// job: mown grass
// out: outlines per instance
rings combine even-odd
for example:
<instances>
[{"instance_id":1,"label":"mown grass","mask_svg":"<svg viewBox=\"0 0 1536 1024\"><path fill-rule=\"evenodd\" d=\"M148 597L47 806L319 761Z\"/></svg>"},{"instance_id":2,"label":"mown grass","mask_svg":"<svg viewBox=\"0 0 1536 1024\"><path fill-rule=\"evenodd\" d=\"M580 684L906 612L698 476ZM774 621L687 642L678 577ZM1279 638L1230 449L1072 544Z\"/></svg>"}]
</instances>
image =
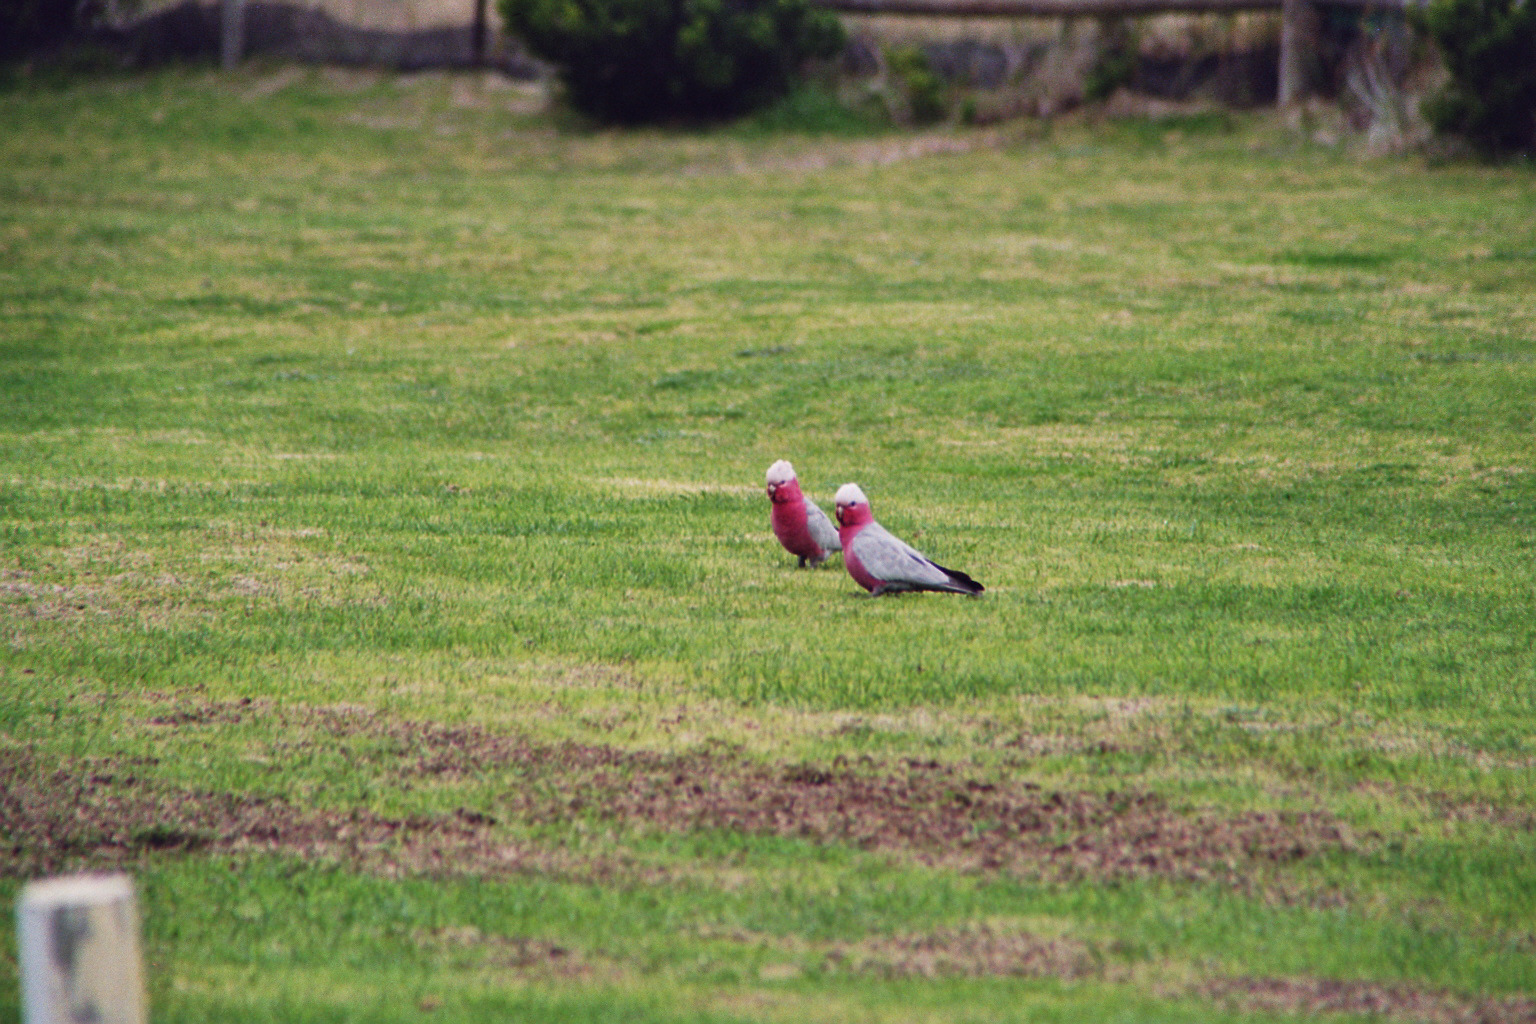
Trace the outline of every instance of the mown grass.
<instances>
[{"instance_id":1,"label":"mown grass","mask_svg":"<svg viewBox=\"0 0 1536 1024\"><path fill-rule=\"evenodd\" d=\"M771 765L939 761L983 776L1072 789L1151 791L1186 809L1328 811L1357 841L1230 879L1019 878L774 835L654 832L587 807L563 822L497 821L507 842L564 851L570 871L402 876L274 852L168 851L133 861L144 898L154 1012L162 1020L476 1019L515 1014L574 1020L1264 1020L1201 992L1209 977L1335 978L1499 998L1534 990L1536 650L1536 182L1526 170L1372 160L1304 144L1262 115L1034 126L909 138L793 110L735 130L618 134L558 128L525 94L467 78L391 79L270 69L228 79L188 71L6 95L0 106L0 756L125 765L155 784L406 816L503 807L524 765L427 780L400 775L377 736L282 730L261 715L168 728L150 721L173 706L364 707L384 721L465 724L542 739L681 753L722 747ZM865 599L841 569L799 573L768 533L762 471L789 457L815 499L857 479L887 527L988 584L984 599ZM827 966L833 946L983 922L1088 944L1108 967L1088 978L891 976ZM511 940L559 944L579 970L519 960ZM14 944L5 939L0 1012L16 1012ZM828 135L784 130L810 116Z\"/></svg>"}]
</instances>

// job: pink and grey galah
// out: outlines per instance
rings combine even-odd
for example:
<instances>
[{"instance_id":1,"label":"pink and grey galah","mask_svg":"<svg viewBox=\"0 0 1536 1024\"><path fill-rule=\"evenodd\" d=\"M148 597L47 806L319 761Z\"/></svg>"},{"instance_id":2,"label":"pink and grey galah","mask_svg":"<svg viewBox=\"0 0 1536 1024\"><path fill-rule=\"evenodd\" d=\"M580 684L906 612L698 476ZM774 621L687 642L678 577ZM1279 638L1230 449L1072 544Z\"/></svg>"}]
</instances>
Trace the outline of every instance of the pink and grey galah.
<instances>
[{"instance_id":1,"label":"pink and grey galah","mask_svg":"<svg viewBox=\"0 0 1536 1024\"><path fill-rule=\"evenodd\" d=\"M857 484L847 483L837 491L835 499L845 566L854 580L876 597L884 593L907 591L939 591L978 595L986 588L967 574L938 565L890 533L874 521L867 497Z\"/></svg>"},{"instance_id":2,"label":"pink and grey galah","mask_svg":"<svg viewBox=\"0 0 1536 1024\"><path fill-rule=\"evenodd\" d=\"M767 475L767 493L771 503L771 523L774 534L786 550L799 557L799 567L820 565L835 551L843 550L838 532L824 511L802 494L793 467L788 461L780 460L768 468Z\"/></svg>"}]
</instances>

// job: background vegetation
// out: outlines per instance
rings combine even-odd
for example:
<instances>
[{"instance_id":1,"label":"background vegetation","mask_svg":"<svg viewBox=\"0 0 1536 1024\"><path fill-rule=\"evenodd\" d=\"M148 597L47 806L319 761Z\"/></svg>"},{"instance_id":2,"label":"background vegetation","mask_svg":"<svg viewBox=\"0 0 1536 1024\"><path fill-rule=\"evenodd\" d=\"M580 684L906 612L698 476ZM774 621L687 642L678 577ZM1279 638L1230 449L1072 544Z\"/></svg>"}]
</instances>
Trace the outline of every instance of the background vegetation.
<instances>
[{"instance_id":1,"label":"background vegetation","mask_svg":"<svg viewBox=\"0 0 1536 1024\"><path fill-rule=\"evenodd\" d=\"M1528 1019L1536 986L1534 755L1536 181L1527 170L1364 160L1307 142L1266 118L1223 114L920 135L784 132L808 103L709 134L559 131L533 95L481 78L388 78L276 68L230 78L181 71L7 95L0 114L0 896L40 871L127 866L141 885L156 1020L477 1020L501 1013L573 1020L1264 1020L1372 1007L1391 1017ZM864 597L842 570L797 571L769 534L762 471L786 456L816 499L856 479L887 527L987 584L983 599ZM18 1013L13 938L4 931L0 1015Z\"/></svg>"},{"instance_id":2,"label":"background vegetation","mask_svg":"<svg viewBox=\"0 0 1536 1024\"><path fill-rule=\"evenodd\" d=\"M1529 4L1499 0L1440 0L1415 13L1414 22L1424 29L1438 48L1450 80L1431 100L1426 113L1437 130L1462 136L1488 155L1536 154L1536 8Z\"/></svg>"},{"instance_id":3,"label":"background vegetation","mask_svg":"<svg viewBox=\"0 0 1536 1024\"><path fill-rule=\"evenodd\" d=\"M846 38L836 14L798 0L503 0L501 7L507 28L527 43L533 53L556 66L571 105L586 114L608 122L638 123L680 118L717 118L738 116L784 96L799 79L808 60L836 57Z\"/></svg>"}]
</instances>

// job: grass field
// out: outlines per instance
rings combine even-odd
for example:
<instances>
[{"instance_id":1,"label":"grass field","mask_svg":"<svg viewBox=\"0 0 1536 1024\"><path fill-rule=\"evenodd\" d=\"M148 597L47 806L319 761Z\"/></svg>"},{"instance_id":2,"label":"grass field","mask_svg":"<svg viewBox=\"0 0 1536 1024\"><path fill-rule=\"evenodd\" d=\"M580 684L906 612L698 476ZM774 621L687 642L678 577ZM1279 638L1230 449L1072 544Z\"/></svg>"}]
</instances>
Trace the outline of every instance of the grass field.
<instances>
[{"instance_id":1,"label":"grass field","mask_svg":"<svg viewBox=\"0 0 1536 1024\"><path fill-rule=\"evenodd\" d=\"M121 865L138 879L156 1021L1258 1021L1343 1013L1432 1021L1536 1020L1536 178L1529 169L1374 160L1309 144L1268 116L1222 114L901 136L850 125L820 137L748 125L706 132L591 134L551 118L526 94L470 78L392 79L268 68L230 79L184 71L0 96L0 898L47 871ZM886 527L988 585L984 597L865 597L840 566L801 572L769 533L762 474L781 457L825 508L839 483L859 481ZM18 1015L14 935L0 939L0 1018Z\"/></svg>"}]
</instances>

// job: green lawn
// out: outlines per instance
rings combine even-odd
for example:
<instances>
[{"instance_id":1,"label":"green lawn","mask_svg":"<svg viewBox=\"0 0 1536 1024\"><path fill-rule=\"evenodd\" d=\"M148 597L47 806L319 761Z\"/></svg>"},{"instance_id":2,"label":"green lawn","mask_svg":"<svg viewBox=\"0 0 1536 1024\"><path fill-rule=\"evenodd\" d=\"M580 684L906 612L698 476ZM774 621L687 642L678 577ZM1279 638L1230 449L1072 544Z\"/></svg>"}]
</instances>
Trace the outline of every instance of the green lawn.
<instances>
[{"instance_id":1,"label":"green lawn","mask_svg":"<svg viewBox=\"0 0 1536 1024\"><path fill-rule=\"evenodd\" d=\"M1374 1010L1392 1019L1531 1021L1536 1007L1536 184L1532 170L1375 159L1306 143L1269 115L1197 114L1158 122L1077 120L915 136L847 125L822 137L760 127L621 134L574 129L517 90L466 77L402 79L264 68L227 79L191 70L0 94L0 897L43 872L121 865L138 879L156 1021L1260 1021ZM887 528L987 585L984 597L865 597L840 564L801 572L769 533L763 471L781 457L828 511L837 485L857 480ZM0 1019L18 1015L14 934L0 939Z\"/></svg>"}]
</instances>

